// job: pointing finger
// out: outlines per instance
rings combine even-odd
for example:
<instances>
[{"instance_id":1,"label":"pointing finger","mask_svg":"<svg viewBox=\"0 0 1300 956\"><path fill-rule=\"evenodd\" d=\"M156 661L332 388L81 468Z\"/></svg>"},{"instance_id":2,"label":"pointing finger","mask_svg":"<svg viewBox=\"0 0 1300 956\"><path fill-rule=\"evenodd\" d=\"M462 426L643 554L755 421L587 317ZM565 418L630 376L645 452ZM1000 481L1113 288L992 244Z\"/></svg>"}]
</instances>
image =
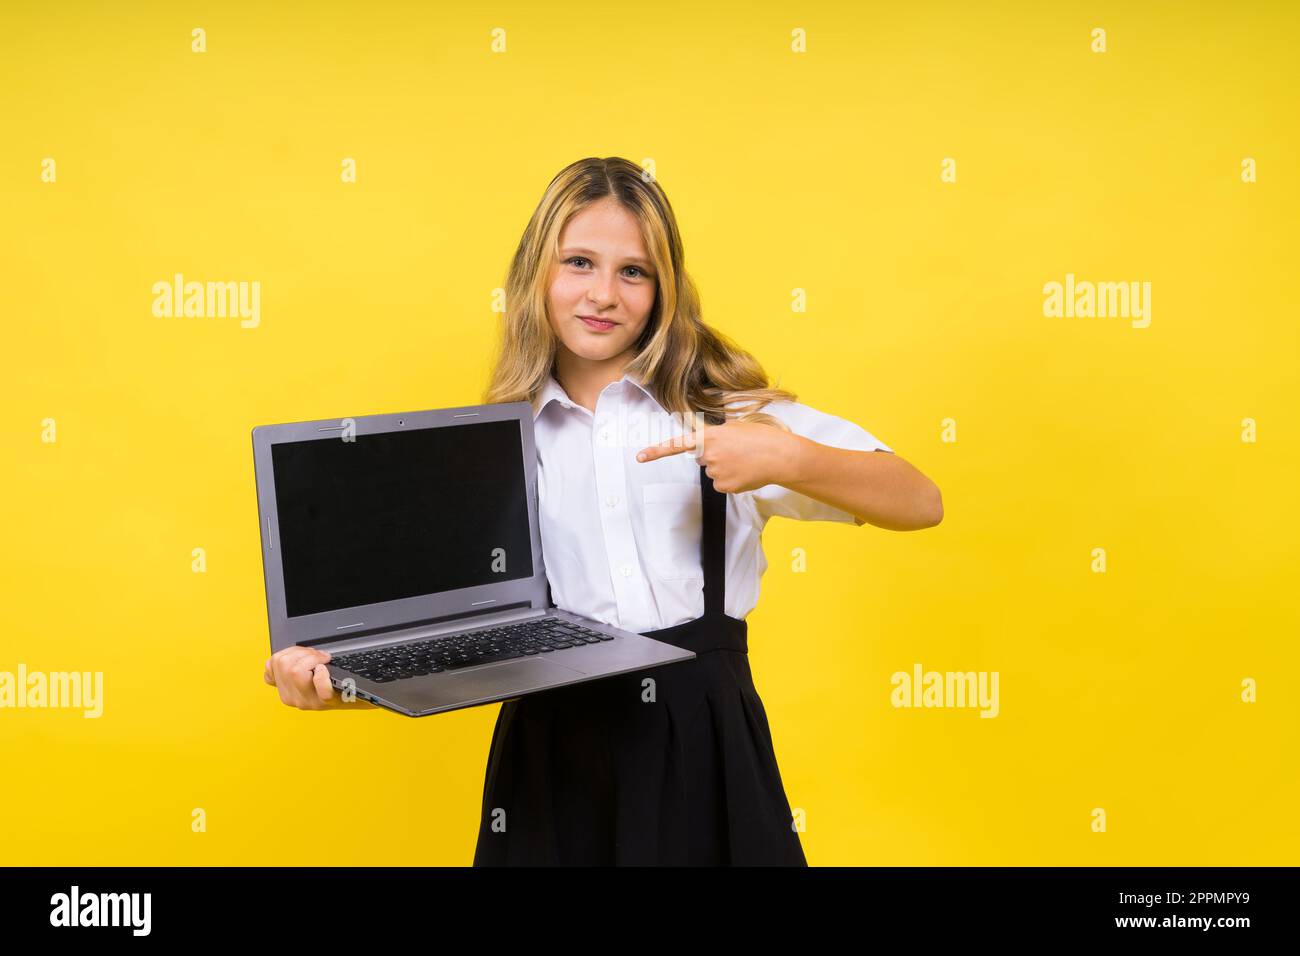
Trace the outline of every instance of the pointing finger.
<instances>
[{"instance_id":1,"label":"pointing finger","mask_svg":"<svg viewBox=\"0 0 1300 956\"><path fill-rule=\"evenodd\" d=\"M639 451L636 457L637 462L651 461L688 451L693 451L697 446L697 442L702 443L704 438L703 429L696 431L687 432L659 444L648 446Z\"/></svg>"}]
</instances>

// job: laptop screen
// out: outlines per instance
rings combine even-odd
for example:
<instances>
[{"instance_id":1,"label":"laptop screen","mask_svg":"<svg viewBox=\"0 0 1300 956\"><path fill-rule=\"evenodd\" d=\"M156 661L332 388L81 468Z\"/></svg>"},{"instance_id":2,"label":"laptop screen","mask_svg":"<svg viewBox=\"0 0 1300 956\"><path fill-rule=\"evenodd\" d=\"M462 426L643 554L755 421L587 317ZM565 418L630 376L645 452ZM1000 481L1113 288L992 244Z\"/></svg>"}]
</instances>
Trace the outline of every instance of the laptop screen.
<instances>
[{"instance_id":1,"label":"laptop screen","mask_svg":"<svg viewBox=\"0 0 1300 956\"><path fill-rule=\"evenodd\" d=\"M340 437L273 444L271 448L287 615L294 617L533 576L526 482L519 421L507 420L356 436L349 442Z\"/></svg>"}]
</instances>

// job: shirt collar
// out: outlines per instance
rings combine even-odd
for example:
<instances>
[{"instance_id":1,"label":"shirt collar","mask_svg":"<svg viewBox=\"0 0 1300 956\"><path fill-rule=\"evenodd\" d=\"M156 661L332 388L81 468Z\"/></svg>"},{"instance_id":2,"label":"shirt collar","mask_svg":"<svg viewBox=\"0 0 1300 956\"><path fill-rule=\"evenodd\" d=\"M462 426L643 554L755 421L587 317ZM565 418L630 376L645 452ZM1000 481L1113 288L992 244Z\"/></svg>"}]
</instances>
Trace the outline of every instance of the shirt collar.
<instances>
[{"instance_id":1,"label":"shirt collar","mask_svg":"<svg viewBox=\"0 0 1300 956\"><path fill-rule=\"evenodd\" d=\"M573 408L577 403L573 402L552 374L548 374L535 406L534 420L538 417L548 404L553 401L557 401L566 408ZM619 381L630 382L658 405L657 401L641 379L631 373L627 373Z\"/></svg>"}]
</instances>

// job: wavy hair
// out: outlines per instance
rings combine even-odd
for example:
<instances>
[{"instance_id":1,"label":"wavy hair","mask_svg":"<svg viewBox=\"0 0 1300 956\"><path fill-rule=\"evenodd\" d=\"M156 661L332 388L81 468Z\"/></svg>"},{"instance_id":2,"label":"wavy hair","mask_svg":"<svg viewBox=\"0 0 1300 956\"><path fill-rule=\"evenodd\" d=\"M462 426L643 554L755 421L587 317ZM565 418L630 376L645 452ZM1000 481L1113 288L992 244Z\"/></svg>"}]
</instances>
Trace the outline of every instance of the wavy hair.
<instances>
[{"instance_id":1,"label":"wavy hair","mask_svg":"<svg viewBox=\"0 0 1300 956\"><path fill-rule=\"evenodd\" d=\"M613 197L638 220L643 241L656 270L657 282L655 301L626 372L634 375L653 393L667 412L689 416L699 411L710 418L760 422L789 430L780 420L758 410L773 400L795 400L795 394L770 384L758 360L702 320L699 294L684 265L684 250L676 219L666 194L655 180L644 177L640 167L622 157L586 158L568 165L552 179L527 225L514 254L505 285L506 311L496 359L484 403L528 401L534 404L553 369L558 342L547 316L549 270L559 257L559 240L564 227L576 213L604 197Z\"/></svg>"}]
</instances>

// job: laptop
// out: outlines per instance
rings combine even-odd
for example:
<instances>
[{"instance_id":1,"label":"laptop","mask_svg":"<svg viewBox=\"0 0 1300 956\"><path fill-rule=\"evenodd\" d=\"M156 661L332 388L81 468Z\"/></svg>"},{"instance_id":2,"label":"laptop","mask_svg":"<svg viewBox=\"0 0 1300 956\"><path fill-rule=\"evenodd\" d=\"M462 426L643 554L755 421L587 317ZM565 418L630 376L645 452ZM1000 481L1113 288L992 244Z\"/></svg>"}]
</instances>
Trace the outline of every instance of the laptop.
<instances>
[{"instance_id":1,"label":"laptop","mask_svg":"<svg viewBox=\"0 0 1300 956\"><path fill-rule=\"evenodd\" d=\"M272 653L296 644L328 651L332 686L405 716L418 717L520 697L524 695L694 658L695 653L556 608L551 602L539 532L533 409L527 401L254 427L252 433L264 574Z\"/></svg>"}]
</instances>

